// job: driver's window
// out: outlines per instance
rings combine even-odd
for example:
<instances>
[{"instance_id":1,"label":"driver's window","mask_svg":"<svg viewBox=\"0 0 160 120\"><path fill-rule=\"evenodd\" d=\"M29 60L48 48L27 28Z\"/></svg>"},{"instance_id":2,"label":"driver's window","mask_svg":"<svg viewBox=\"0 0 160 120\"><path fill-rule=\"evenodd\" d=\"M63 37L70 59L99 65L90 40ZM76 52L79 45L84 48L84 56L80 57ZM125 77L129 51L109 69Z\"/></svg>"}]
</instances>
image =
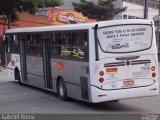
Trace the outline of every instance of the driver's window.
<instances>
[{"instance_id":1,"label":"driver's window","mask_svg":"<svg viewBox=\"0 0 160 120\"><path fill-rule=\"evenodd\" d=\"M10 36L4 36L4 40L3 44L5 45L5 51L7 52L11 52L11 41Z\"/></svg>"}]
</instances>

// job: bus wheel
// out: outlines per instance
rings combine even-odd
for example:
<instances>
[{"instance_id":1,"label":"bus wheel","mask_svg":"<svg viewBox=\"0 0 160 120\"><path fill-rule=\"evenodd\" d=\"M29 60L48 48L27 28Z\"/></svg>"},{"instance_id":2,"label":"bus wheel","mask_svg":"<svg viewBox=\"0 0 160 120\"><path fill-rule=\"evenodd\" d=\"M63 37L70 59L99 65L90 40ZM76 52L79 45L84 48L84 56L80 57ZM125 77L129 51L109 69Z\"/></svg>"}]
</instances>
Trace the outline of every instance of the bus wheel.
<instances>
[{"instance_id":1,"label":"bus wheel","mask_svg":"<svg viewBox=\"0 0 160 120\"><path fill-rule=\"evenodd\" d=\"M22 84L19 72L17 69L15 72L15 80L18 80L19 85L23 85Z\"/></svg>"},{"instance_id":2,"label":"bus wheel","mask_svg":"<svg viewBox=\"0 0 160 120\"><path fill-rule=\"evenodd\" d=\"M65 83L63 79L61 77L58 82L58 84L57 88L58 86L57 90L58 96L61 98L59 99L66 100L67 98L67 93Z\"/></svg>"}]
</instances>

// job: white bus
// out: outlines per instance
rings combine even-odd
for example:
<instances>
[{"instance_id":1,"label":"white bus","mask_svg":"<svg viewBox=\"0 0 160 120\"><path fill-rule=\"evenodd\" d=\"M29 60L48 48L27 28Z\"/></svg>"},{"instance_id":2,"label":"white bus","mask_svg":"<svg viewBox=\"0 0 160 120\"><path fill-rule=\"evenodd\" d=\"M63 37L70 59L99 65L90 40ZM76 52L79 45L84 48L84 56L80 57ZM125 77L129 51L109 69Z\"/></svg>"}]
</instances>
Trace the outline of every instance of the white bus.
<instances>
[{"instance_id":1,"label":"white bus","mask_svg":"<svg viewBox=\"0 0 160 120\"><path fill-rule=\"evenodd\" d=\"M5 34L6 52L8 76L11 79L18 80L20 84L26 84L30 85L57 93L61 99L65 99L68 97L88 102L99 103L97 102L114 101L130 98L150 96L155 96L159 94L158 67L158 63L156 42L154 24L152 20L137 20L118 20L97 22L93 23L57 26L22 28L13 29L7 30Z\"/></svg>"}]
</instances>

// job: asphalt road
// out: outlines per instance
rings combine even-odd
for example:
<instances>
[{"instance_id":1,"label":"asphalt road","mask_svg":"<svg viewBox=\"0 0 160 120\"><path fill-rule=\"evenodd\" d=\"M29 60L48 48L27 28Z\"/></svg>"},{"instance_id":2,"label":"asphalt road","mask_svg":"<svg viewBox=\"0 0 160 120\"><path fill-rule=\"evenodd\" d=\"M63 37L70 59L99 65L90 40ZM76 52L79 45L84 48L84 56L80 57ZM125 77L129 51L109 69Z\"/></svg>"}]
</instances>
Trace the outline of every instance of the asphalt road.
<instances>
[{"instance_id":1,"label":"asphalt road","mask_svg":"<svg viewBox=\"0 0 160 120\"><path fill-rule=\"evenodd\" d=\"M111 113L117 114L121 113L123 114L148 113L160 113L160 96L153 97L137 98L131 99L121 100L118 102L108 102L96 104L92 104L79 101L71 99L70 101L64 101L60 100L56 94L50 92L46 92L29 86L19 86L17 82L13 81L8 81L6 77L6 72L4 71L0 73L0 113L29 113L42 114L40 113L47 114L102 114L102 113L106 114Z\"/></svg>"}]
</instances>

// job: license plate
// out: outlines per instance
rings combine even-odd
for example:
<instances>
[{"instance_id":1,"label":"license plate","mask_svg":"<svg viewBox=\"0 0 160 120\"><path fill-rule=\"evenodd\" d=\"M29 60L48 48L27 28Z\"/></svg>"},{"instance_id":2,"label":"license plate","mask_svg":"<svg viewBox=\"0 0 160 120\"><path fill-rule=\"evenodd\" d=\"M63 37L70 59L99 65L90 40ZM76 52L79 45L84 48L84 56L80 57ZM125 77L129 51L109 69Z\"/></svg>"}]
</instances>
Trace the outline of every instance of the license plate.
<instances>
[{"instance_id":1,"label":"license plate","mask_svg":"<svg viewBox=\"0 0 160 120\"><path fill-rule=\"evenodd\" d=\"M123 82L124 87L125 86L129 86L134 85L134 80L126 80L124 81Z\"/></svg>"}]
</instances>

